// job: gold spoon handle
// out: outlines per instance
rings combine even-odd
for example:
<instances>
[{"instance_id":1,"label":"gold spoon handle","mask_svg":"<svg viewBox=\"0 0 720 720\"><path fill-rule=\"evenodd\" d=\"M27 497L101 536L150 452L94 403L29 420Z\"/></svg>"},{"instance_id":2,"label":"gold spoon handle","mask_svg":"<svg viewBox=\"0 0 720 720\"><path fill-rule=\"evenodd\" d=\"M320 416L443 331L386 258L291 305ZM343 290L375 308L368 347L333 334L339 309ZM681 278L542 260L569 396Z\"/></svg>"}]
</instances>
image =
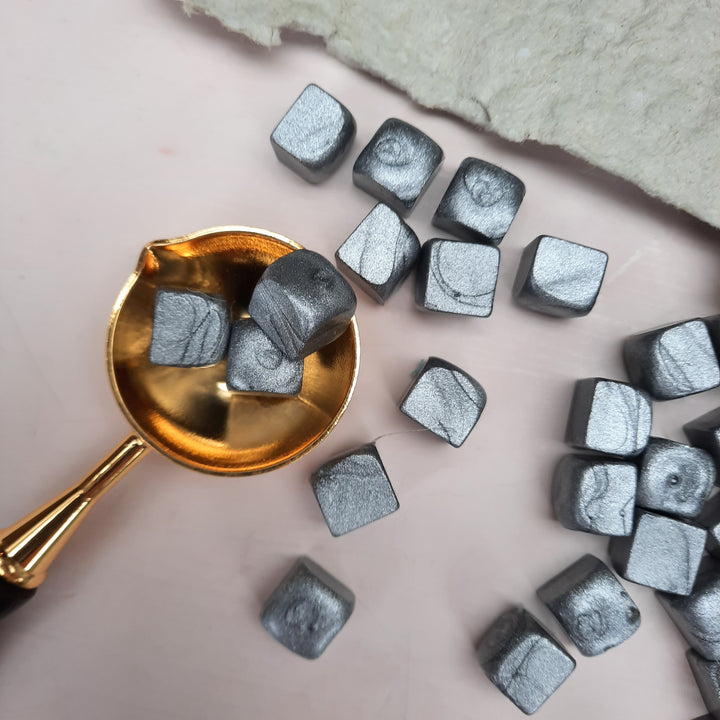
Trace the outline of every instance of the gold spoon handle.
<instances>
[{"instance_id":1,"label":"gold spoon handle","mask_svg":"<svg viewBox=\"0 0 720 720\"><path fill-rule=\"evenodd\" d=\"M48 568L77 528L96 501L106 492L149 450L149 446L140 436L132 434L80 482L0 533L0 616L12 610L31 596L44 579Z\"/></svg>"}]
</instances>

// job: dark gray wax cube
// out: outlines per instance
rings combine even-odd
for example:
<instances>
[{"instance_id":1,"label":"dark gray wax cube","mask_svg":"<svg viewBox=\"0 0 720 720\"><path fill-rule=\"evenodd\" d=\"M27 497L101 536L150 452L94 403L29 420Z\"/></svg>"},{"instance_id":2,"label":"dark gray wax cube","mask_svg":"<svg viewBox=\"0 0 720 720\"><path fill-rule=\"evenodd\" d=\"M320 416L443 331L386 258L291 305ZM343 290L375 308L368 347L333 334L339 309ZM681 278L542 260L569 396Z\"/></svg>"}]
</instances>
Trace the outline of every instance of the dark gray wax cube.
<instances>
[{"instance_id":1,"label":"dark gray wax cube","mask_svg":"<svg viewBox=\"0 0 720 720\"><path fill-rule=\"evenodd\" d=\"M272 637L296 654L308 659L318 658L348 620L354 608L355 600L354 594L340 582L308 558L303 557L298 560L276 588L266 602L261 614L262 625Z\"/></svg>"},{"instance_id":2,"label":"dark gray wax cube","mask_svg":"<svg viewBox=\"0 0 720 720\"><path fill-rule=\"evenodd\" d=\"M307 181L317 183L329 176L338 166L349 149L356 132L356 123L350 112L333 97L316 85L310 84L303 91L277 125L271 135L271 144L279 160Z\"/></svg>"},{"instance_id":3,"label":"dark gray wax cube","mask_svg":"<svg viewBox=\"0 0 720 720\"><path fill-rule=\"evenodd\" d=\"M497 245L501 242L508 230L519 208L525 193L525 186L516 176L494 165L475 158L470 157L463 160L442 198L433 218L434 225L464 240L485 242Z\"/></svg>"},{"instance_id":4,"label":"dark gray wax cube","mask_svg":"<svg viewBox=\"0 0 720 720\"><path fill-rule=\"evenodd\" d=\"M391 118L384 122L358 157L353 168L353 180L355 185L377 198L401 214L406 215L411 211L427 187L442 163L443 153L439 145L415 127L399 119Z\"/></svg>"},{"instance_id":5,"label":"dark gray wax cube","mask_svg":"<svg viewBox=\"0 0 720 720\"><path fill-rule=\"evenodd\" d=\"M642 507L684 517L694 517L699 514L714 484L716 472L712 457L704 450L661 438L650 437L640 463L637 492L637 504Z\"/></svg>"},{"instance_id":6,"label":"dark gray wax cube","mask_svg":"<svg viewBox=\"0 0 720 720\"><path fill-rule=\"evenodd\" d=\"M620 644L633 635L640 625L640 611L613 574L602 561L588 553L538 589L537 594L541 601L546 604L583 656L596 656Z\"/></svg>"},{"instance_id":7,"label":"dark gray wax cube","mask_svg":"<svg viewBox=\"0 0 720 720\"><path fill-rule=\"evenodd\" d=\"M588 314L594 306L603 280L608 258L606 252L554 237L542 235L536 238L523 252L513 289L514 298L520 305L537 312L564 318L580 317Z\"/></svg>"},{"instance_id":8,"label":"dark gray wax cube","mask_svg":"<svg viewBox=\"0 0 720 720\"><path fill-rule=\"evenodd\" d=\"M680 595L690 595L705 546L705 530L694 525L672 518L644 511L636 511L635 530L630 537L611 537L609 549L613 566L620 575L627 580L659 590Z\"/></svg>"},{"instance_id":9,"label":"dark gray wax cube","mask_svg":"<svg viewBox=\"0 0 720 720\"><path fill-rule=\"evenodd\" d=\"M600 378L590 378L576 381L568 422L566 437L567 442L577 448L621 456L637 455L645 448L651 428L652 412L650 401L646 394L626 383Z\"/></svg>"},{"instance_id":10,"label":"dark gray wax cube","mask_svg":"<svg viewBox=\"0 0 720 720\"><path fill-rule=\"evenodd\" d=\"M466 439L476 424L486 404L486 393L480 384L466 372L451 363L436 357L430 357L419 369L414 380L400 403L400 411L454 447L460 447Z\"/></svg>"},{"instance_id":11,"label":"dark gray wax cube","mask_svg":"<svg viewBox=\"0 0 720 720\"><path fill-rule=\"evenodd\" d=\"M439 239L431 239L423 245L416 275L415 300L418 307L423 310L481 317L488 317L492 311L499 266L500 254L497 248L477 243Z\"/></svg>"},{"instance_id":12,"label":"dark gray wax cube","mask_svg":"<svg viewBox=\"0 0 720 720\"><path fill-rule=\"evenodd\" d=\"M719 559L720 559L720 493L716 493L706 504L698 518L698 523L707 530L707 551Z\"/></svg>"},{"instance_id":13,"label":"dark gray wax cube","mask_svg":"<svg viewBox=\"0 0 720 720\"><path fill-rule=\"evenodd\" d=\"M348 326L356 309L356 297L349 284L327 259L317 253L307 250L296 250L276 260L265 269L253 292L249 305L249 314L286 356L293 360L305 357L338 338Z\"/></svg>"},{"instance_id":14,"label":"dark gray wax cube","mask_svg":"<svg viewBox=\"0 0 720 720\"><path fill-rule=\"evenodd\" d=\"M624 362L631 382L647 391L654 400L669 400L708 390L720 386L720 370L707 327L701 319L693 319L632 336L625 340L623 347Z\"/></svg>"},{"instance_id":15,"label":"dark gray wax cube","mask_svg":"<svg viewBox=\"0 0 720 720\"><path fill-rule=\"evenodd\" d=\"M149 359L152 364L181 367L192 367L212 365L219 362L225 354L227 346L230 327L230 319L227 304L222 298L198 292L160 288L156 292Z\"/></svg>"},{"instance_id":16,"label":"dark gray wax cube","mask_svg":"<svg viewBox=\"0 0 720 720\"><path fill-rule=\"evenodd\" d=\"M709 452L716 464L716 484L720 485L720 407L709 412L684 425L683 428L687 437L694 446L702 448Z\"/></svg>"},{"instance_id":17,"label":"dark gray wax cube","mask_svg":"<svg viewBox=\"0 0 720 720\"><path fill-rule=\"evenodd\" d=\"M633 463L591 456L567 455L560 460L555 471L552 487L552 501L556 516L564 527L589 533L614 536L627 536L632 532L637 475L637 469Z\"/></svg>"},{"instance_id":18,"label":"dark gray wax cube","mask_svg":"<svg viewBox=\"0 0 720 720\"><path fill-rule=\"evenodd\" d=\"M664 593L657 593L657 597L690 646L707 660L720 661L720 563L710 558L703 561L691 594L686 597Z\"/></svg>"},{"instance_id":19,"label":"dark gray wax cube","mask_svg":"<svg viewBox=\"0 0 720 720\"><path fill-rule=\"evenodd\" d=\"M528 715L534 713L558 688L575 669L575 661L538 621L522 607L515 607L499 616L481 638L478 645L478 660L488 679L521 710Z\"/></svg>"},{"instance_id":20,"label":"dark gray wax cube","mask_svg":"<svg viewBox=\"0 0 720 720\"><path fill-rule=\"evenodd\" d=\"M394 512L399 508L399 504L375 444L371 443L344 454L329 461L316 470L311 477L311 484L321 510L332 535L339 536L380 519Z\"/></svg>"},{"instance_id":21,"label":"dark gray wax cube","mask_svg":"<svg viewBox=\"0 0 720 720\"><path fill-rule=\"evenodd\" d=\"M720 662L712 662L704 659L692 649L687 652L687 658L702 698L706 706L712 717L716 720L720 720Z\"/></svg>"},{"instance_id":22,"label":"dark gray wax cube","mask_svg":"<svg viewBox=\"0 0 720 720\"><path fill-rule=\"evenodd\" d=\"M379 303L383 304L410 273L420 253L420 243L412 229L387 205L378 203L356 228L336 252L336 258L341 269L347 272L360 286L366 292Z\"/></svg>"},{"instance_id":23,"label":"dark gray wax cube","mask_svg":"<svg viewBox=\"0 0 720 720\"><path fill-rule=\"evenodd\" d=\"M301 391L304 360L289 360L253 320L248 318L239 320L232 328L227 361L227 386L232 390L295 396Z\"/></svg>"}]
</instances>

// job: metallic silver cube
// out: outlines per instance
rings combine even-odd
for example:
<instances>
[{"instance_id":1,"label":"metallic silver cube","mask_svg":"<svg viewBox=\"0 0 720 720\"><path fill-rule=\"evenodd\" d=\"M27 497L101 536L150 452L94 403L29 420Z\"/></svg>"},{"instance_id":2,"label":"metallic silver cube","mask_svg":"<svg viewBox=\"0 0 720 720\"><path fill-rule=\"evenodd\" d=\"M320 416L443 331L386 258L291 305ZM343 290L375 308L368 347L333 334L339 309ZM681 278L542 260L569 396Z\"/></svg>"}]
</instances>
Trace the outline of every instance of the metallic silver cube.
<instances>
[{"instance_id":1,"label":"metallic silver cube","mask_svg":"<svg viewBox=\"0 0 720 720\"><path fill-rule=\"evenodd\" d=\"M475 158L469 157L462 161L440 202L433 218L434 225L462 239L498 245L506 234L519 208L525 193L525 186L517 177L499 167Z\"/></svg>"},{"instance_id":2,"label":"metallic silver cube","mask_svg":"<svg viewBox=\"0 0 720 720\"><path fill-rule=\"evenodd\" d=\"M423 244L416 273L415 304L422 310L480 317L488 317L492 312L501 254L497 248L477 243L439 239L432 239Z\"/></svg>"},{"instance_id":3,"label":"metallic silver cube","mask_svg":"<svg viewBox=\"0 0 720 720\"><path fill-rule=\"evenodd\" d=\"M271 134L271 144L279 160L308 182L317 183L328 177L339 165L350 148L356 132L356 123L348 109L329 94L315 84L310 84L303 91L280 121Z\"/></svg>"},{"instance_id":4,"label":"metallic silver cube","mask_svg":"<svg viewBox=\"0 0 720 720\"><path fill-rule=\"evenodd\" d=\"M358 157L353 168L353 180L356 186L372 195L402 215L407 215L412 210L438 170L443 159L443 152L437 143L415 127L399 119L391 118L384 122Z\"/></svg>"}]
</instances>

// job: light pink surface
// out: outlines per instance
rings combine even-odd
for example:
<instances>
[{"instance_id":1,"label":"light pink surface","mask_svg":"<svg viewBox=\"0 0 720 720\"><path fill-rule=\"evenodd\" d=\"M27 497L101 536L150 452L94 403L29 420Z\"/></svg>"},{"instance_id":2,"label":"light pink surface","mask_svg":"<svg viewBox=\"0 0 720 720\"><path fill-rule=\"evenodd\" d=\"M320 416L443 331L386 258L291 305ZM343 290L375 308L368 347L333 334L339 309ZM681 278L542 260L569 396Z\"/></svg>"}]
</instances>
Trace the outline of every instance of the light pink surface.
<instances>
[{"instance_id":1,"label":"light pink surface","mask_svg":"<svg viewBox=\"0 0 720 720\"><path fill-rule=\"evenodd\" d=\"M525 201L504 243L495 309L488 320L424 315L414 310L409 282L382 308L359 292L362 368L355 399L335 433L308 457L267 477L224 479L197 475L153 454L102 502L59 559L34 601L3 623L0 647L2 717L23 720L47 718L374 718L518 718L521 714L486 681L472 654L476 637L507 603L523 603L565 641L559 628L534 597L534 588L586 551L605 557L606 539L566 531L552 518L548 490L552 466L565 450L561 442L573 380L594 375L624 378L618 347L624 335L670 321L718 312L719 233L554 150L509 145L442 115L421 111L400 94L326 56L317 44L300 39L272 52L252 46L202 18L187 19L173 0L70 3L5 3L0 10L0 239L0 298L2 506L0 524L9 524L80 476L129 431L109 391L104 369L104 333L111 306L145 242L224 224L267 226L329 256L375 203L351 184L350 159L328 183L311 187L275 160L267 137L281 115L307 82L316 82L347 104L359 122L353 157L387 116L401 116L430 134L447 153L442 170L409 221L423 241L437 234L428 221L459 160L473 154L519 174L528 187ZM330 537L307 481L310 471L335 453L383 434L414 429L395 407L418 360L430 354L443 356L474 374L488 392L488 405L476 430L459 451L420 433L390 436L378 442L402 506L398 514L339 539ZM626 584L642 611L642 628L628 643L596 659L578 656L578 669L540 712L540 718L680 720L702 714L702 705L684 658L684 645L650 590ZM354 590L358 605L347 626L317 662L298 659L268 637L257 620L261 602L298 554L308 554ZM522 247L542 232L606 249L611 259L596 309L585 319L561 322L514 307L509 293ZM653 434L682 439L681 424L720 403L714 392L657 406Z\"/></svg>"}]
</instances>

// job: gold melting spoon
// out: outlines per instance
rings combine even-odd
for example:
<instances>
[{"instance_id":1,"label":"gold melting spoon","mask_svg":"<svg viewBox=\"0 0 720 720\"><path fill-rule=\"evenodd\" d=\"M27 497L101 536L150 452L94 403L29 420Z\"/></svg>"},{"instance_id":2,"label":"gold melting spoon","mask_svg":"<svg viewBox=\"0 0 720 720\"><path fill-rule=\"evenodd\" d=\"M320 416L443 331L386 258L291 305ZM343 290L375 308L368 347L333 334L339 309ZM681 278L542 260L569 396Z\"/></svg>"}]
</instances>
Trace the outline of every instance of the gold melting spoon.
<instances>
[{"instance_id":1,"label":"gold melting spoon","mask_svg":"<svg viewBox=\"0 0 720 720\"><path fill-rule=\"evenodd\" d=\"M225 383L226 361L208 367L182 368L153 365L148 360L155 292L158 287L184 288L224 296L236 317L245 316L252 291L263 270L276 259L301 247L297 243L264 230L241 227L218 227L175 239L152 242L143 249L136 269L115 301L107 333L107 367L114 396L135 431L82 481L0 533L0 617L29 599L44 579L47 569L97 500L152 448L184 466L216 475L248 475L270 471L301 457L329 435L347 407L355 386L359 365L359 339L355 318L341 337L305 359L302 389L297 397L276 397L230 392Z\"/></svg>"}]
</instances>

